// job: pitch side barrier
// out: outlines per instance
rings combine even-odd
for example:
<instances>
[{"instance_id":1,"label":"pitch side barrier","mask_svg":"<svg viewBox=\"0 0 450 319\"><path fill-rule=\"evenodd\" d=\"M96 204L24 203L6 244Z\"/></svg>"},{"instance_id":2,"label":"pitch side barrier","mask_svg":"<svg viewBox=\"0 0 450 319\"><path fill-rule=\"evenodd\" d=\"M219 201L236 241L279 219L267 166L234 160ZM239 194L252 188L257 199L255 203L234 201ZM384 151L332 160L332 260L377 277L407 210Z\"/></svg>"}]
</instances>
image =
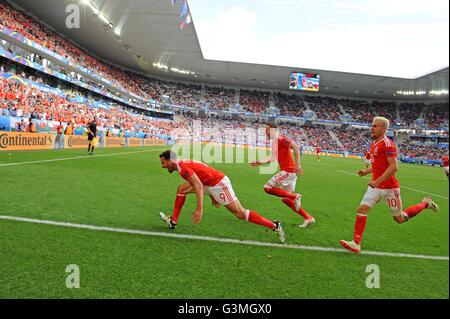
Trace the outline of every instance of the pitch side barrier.
<instances>
[{"instance_id":1,"label":"pitch side barrier","mask_svg":"<svg viewBox=\"0 0 450 319\"><path fill-rule=\"evenodd\" d=\"M42 150L63 149L83 149L88 147L89 143L87 136L47 134L39 133L13 132L8 132L4 131L0 133L0 151ZM167 140L156 138L150 138L146 139L142 138L132 138L106 137L102 136L98 138L97 147L104 148L138 147L162 146L167 145Z\"/></svg>"}]
</instances>

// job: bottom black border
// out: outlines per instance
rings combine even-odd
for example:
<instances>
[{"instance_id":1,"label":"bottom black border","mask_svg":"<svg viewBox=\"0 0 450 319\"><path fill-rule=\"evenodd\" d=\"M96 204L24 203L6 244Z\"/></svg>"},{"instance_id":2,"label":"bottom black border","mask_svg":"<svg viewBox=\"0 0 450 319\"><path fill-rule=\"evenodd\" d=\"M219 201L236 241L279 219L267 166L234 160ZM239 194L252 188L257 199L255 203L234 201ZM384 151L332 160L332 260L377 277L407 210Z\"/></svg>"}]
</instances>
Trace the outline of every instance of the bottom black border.
<instances>
[{"instance_id":1,"label":"bottom black border","mask_svg":"<svg viewBox=\"0 0 450 319\"><path fill-rule=\"evenodd\" d=\"M24 311L34 313L57 314L59 318L76 315L86 315L87 310L91 314L98 312L102 316L108 314L129 316L142 311L146 318L291 318L294 314L294 319L310 314L315 317L328 314L333 316L358 317L382 314L392 314L396 312L403 316L425 314L428 318L432 313L437 314L440 309L448 309L449 299L437 300L412 299L406 300L391 299L387 300L352 300L348 299L342 300L335 299L313 300L283 300L263 299L253 300L231 299L227 300L217 299L170 300L164 299L136 300L95 300L91 299L85 300L0 300L0 306L3 312L8 308L16 315Z\"/></svg>"}]
</instances>

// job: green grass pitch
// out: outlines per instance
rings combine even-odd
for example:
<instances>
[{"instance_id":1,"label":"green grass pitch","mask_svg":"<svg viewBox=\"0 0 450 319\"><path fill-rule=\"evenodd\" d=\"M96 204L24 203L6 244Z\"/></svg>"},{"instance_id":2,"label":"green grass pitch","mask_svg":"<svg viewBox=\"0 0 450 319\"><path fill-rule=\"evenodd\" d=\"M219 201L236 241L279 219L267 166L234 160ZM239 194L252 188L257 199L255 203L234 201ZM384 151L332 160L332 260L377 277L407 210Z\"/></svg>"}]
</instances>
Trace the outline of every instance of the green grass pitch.
<instances>
[{"instance_id":1,"label":"green grass pitch","mask_svg":"<svg viewBox=\"0 0 450 319\"><path fill-rule=\"evenodd\" d=\"M0 298L395 298L449 298L449 260L431 260L254 246L188 239L159 237L70 228L4 220L0 220ZM214 209L206 196L203 222L197 226L191 225L190 216L196 205L195 196L188 197L177 229L171 232L159 219L159 210L171 214L177 186L183 180L175 173L171 175L160 167L158 155L164 148L132 149L99 149L96 157L9 166L3 164L86 156L82 150L0 153L0 215L109 227L274 243L279 243L276 234L262 227L238 220L224 208ZM342 172L355 173L365 165L362 160L323 157L320 163L312 156L305 155L302 160L305 174L297 183L297 191L303 194L303 207L316 218L317 224L305 230L297 226L303 221L276 198L265 194L262 187L271 175L261 175L247 164L211 164L230 177L235 191L243 205L270 219L282 219L289 244L335 248L340 248L338 240L352 238L356 210L367 187L367 180ZM442 210L437 215L428 210L405 225L395 224L385 204L381 203L370 213L363 243L363 250L382 252L443 256L449 255L448 181L442 169L401 164L398 177L402 186L402 196L404 207L420 202L425 195L419 191L441 196L434 198ZM65 284L68 274L65 270L70 263L80 267L80 289L68 289ZM380 270L380 289L366 288L366 267L372 264L378 265ZM122 152L127 154L105 156Z\"/></svg>"}]
</instances>

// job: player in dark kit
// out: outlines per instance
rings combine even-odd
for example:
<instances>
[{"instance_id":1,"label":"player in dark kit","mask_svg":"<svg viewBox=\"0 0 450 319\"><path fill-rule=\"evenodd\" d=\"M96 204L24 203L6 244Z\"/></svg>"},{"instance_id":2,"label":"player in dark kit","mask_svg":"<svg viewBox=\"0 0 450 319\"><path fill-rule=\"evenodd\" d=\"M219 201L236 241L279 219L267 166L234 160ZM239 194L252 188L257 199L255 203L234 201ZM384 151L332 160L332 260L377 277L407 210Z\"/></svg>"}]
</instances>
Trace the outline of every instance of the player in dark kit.
<instances>
[{"instance_id":1,"label":"player in dark kit","mask_svg":"<svg viewBox=\"0 0 450 319\"><path fill-rule=\"evenodd\" d=\"M91 122L87 124L86 128L88 132L88 139L89 143L88 150L88 155L94 155L94 151L96 143L97 131L97 127L96 118L93 118L95 119Z\"/></svg>"}]
</instances>

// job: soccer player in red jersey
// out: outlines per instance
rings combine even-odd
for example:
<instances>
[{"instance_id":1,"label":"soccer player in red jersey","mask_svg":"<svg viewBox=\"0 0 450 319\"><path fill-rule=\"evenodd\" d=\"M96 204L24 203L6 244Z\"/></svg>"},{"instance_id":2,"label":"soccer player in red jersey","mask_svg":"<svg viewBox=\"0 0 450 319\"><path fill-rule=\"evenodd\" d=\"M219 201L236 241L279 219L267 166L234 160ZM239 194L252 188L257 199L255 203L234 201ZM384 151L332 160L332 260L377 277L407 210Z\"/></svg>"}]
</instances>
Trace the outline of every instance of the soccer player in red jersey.
<instances>
[{"instance_id":1,"label":"soccer player in red jersey","mask_svg":"<svg viewBox=\"0 0 450 319\"><path fill-rule=\"evenodd\" d=\"M319 143L316 148L316 150L317 160L320 161L320 157L321 149Z\"/></svg>"},{"instance_id":2,"label":"soccer player in red jersey","mask_svg":"<svg viewBox=\"0 0 450 319\"><path fill-rule=\"evenodd\" d=\"M187 182L178 186L177 195L172 216L170 218L160 211L160 218L167 224L169 228L174 229L177 225L180 214L186 200L186 195L191 194L196 194L197 200L197 207L192 216L192 220L193 224L199 224L203 215L203 205L204 193L210 194L213 206L217 208L223 205L238 218L256 224L266 227L278 233L281 242L285 243L285 235L280 221L271 221L263 217L254 211L244 208L238 199L235 194L229 178L219 171L201 162L189 160L177 160L176 153L169 151L160 154L160 159L162 168L167 169L170 174L176 170L185 181Z\"/></svg>"},{"instance_id":3,"label":"soccer player in red jersey","mask_svg":"<svg viewBox=\"0 0 450 319\"><path fill-rule=\"evenodd\" d=\"M448 179L449 177L449 160L447 155L444 155L442 159L444 170L444 171L446 175Z\"/></svg>"},{"instance_id":4,"label":"soccer player in red jersey","mask_svg":"<svg viewBox=\"0 0 450 319\"><path fill-rule=\"evenodd\" d=\"M273 177L265 184L264 189L266 193L282 198L283 203L290 207L293 211L302 216L305 220L303 224L299 227L305 228L315 223L315 219L304 210L301 205L302 194L294 194L298 175L303 175L303 170L300 163L299 147L292 141L286 137L279 134L278 129L276 124L271 123L266 125L266 137L272 141L272 153L270 158L264 161L256 161L251 164L254 168L255 167L277 161L280 166L280 172ZM294 151L295 162L294 162L291 151Z\"/></svg>"},{"instance_id":5,"label":"soccer player in red jersey","mask_svg":"<svg viewBox=\"0 0 450 319\"><path fill-rule=\"evenodd\" d=\"M370 167L371 163L371 156L370 151L367 151L365 154L365 160L366 168L368 169Z\"/></svg>"},{"instance_id":6,"label":"soccer player in red jersey","mask_svg":"<svg viewBox=\"0 0 450 319\"><path fill-rule=\"evenodd\" d=\"M371 136L374 141L371 145L370 151L372 160L372 167L368 169L359 171L359 176L365 176L372 173L372 178L367 191L357 212L356 223L354 233L354 237L352 241L347 241L341 240L340 243L343 247L358 254L361 250L361 244L362 238L366 225L367 215L373 206L381 200L384 199L392 213L395 221L400 224L405 223L419 214L426 209L430 209L435 212L439 211L438 205L432 201L431 197L425 197L422 202L403 211L400 193L400 185L395 175L398 170L397 151L395 144L385 135L391 123L386 118L380 117L375 117L373 121L371 132Z\"/></svg>"}]
</instances>

